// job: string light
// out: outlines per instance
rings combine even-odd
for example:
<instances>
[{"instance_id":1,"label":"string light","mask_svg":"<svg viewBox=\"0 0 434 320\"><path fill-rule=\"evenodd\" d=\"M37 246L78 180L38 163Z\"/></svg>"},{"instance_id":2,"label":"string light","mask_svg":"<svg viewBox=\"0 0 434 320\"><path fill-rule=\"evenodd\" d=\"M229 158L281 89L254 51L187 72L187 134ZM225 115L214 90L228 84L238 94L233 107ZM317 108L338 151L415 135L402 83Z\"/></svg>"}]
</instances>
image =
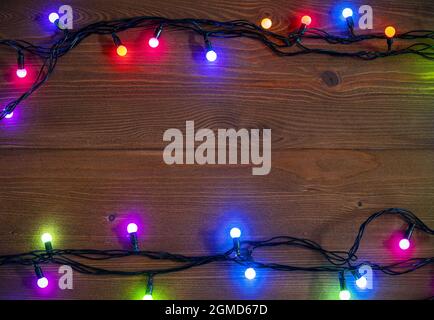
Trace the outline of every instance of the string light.
<instances>
[{"instance_id":1,"label":"string light","mask_svg":"<svg viewBox=\"0 0 434 320\"><path fill-rule=\"evenodd\" d=\"M40 266L36 265L33 267L35 268L35 272L37 279L37 286L42 289L44 289L47 287L48 287L49 282L47 278L44 275L42 270Z\"/></svg>"},{"instance_id":2,"label":"string light","mask_svg":"<svg viewBox=\"0 0 434 320\"><path fill-rule=\"evenodd\" d=\"M115 45L117 49L116 48L117 55L121 57L125 57L126 56L128 52L127 47L123 45L119 37L114 33L112 33L112 37Z\"/></svg>"},{"instance_id":3,"label":"string light","mask_svg":"<svg viewBox=\"0 0 434 320\"><path fill-rule=\"evenodd\" d=\"M410 247L410 239L413 233L415 226L415 224L410 224L405 233L403 238L399 241L399 245L400 249L404 251L409 249Z\"/></svg>"},{"instance_id":4,"label":"string light","mask_svg":"<svg viewBox=\"0 0 434 320\"><path fill-rule=\"evenodd\" d=\"M349 18L353 16L353 10L350 8L345 8L344 10L343 8L342 14L345 19Z\"/></svg>"},{"instance_id":5,"label":"string light","mask_svg":"<svg viewBox=\"0 0 434 320\"><path fill-rule=\"evenodd\" d=\"M18 65L16 73L17 77L21 78L21 79L26 77L27 75L27 71L24 64L24 56L22 52L20 51L18 52L17 65Z\"/></svg>"},{"instance_id":6,"label":"string light","mask_svg":"<svg viewBox=\"0 0 434 320\"><path fill-rule=\"evenodd\" d=\"M347 251L333 251L327 250L312 240L287 236L277 236L260 241L245 240L240 242L243 254L233 257L234 247L222 253L206 256L195 256L154 251L136 251L115 249L107 250L87 249L89 250L69 249L65 250L59 249L53 250L49 255L44 251L39 250L16 254L0 255L0 266L12 265L14 266L21 265L25 266L34 265L39 287L48 287L48 280L44 276L41 269L37 267L41 262L46 263L68 265L73 267L75 271L89 275L110 276L148 276L148 283L146 292L142 299L152 299L153 281L154 276L177 272L217 262L237 263L245 266L244 275L246 279L253 280L256 276L255 268L274 270L284 272L295 272L336 273L339 277L340 288L339 299L347 300L351 298L351 294L346 285L345 272L350 271L358 283L358 287L366 287L361 279L367 277L355 271L354 265L358 259L357 252L367 226L375 220L383 216L397 216L407 222L412 229L430 235L434 235L434 231L425 224L413 213L405 209L391 208L374 213L361 224L352 247ZM313 266L311 261L304 266L287 265L273 262L269 263L254 261L253 256L254 251L263 249L280 247L299 248L316 253L324 259L324 264ZM121 271L117 268L112 270L93 265L96 260L115 261L133 256L139 258L171 262L177 265L170 267ZM409 273L434 263L434 257L420 257L396 262L386 265L364 262L363 265L388 275L400 275ZM137 225L131 223L127 229L132 234L138 231ZM52 237L44 234L44 243L52 241ZM235 237L242 234L233 228L232 233Z\"/></svg>"},{"instance_id":7,"label":"string light","mask_svg":"<svg viewBox=\"0 0 434 320\"><path fill-rule=\"evenodd\" d=\"M241 230L239 228L235 227L230 230L230 234L231 238L236 239L241 237Z\"/></svg>"},{"instance_id":8,"label":"string light","mask_svg":"<svg viewBox=\"0 0 434 320\"><path fill-rule=\"evenodd\" d=\"M51 252L53 250L52 241L52 237L50 233L44 233L41 237L41 239L45 246L45 249L47 252Z\"/></svg>"},{"instance_id":9,"label":"string light","mask_svg":"<svg viewBox=\"0 0 434 320\"><path fill-rule=\"evenodd\" d=\"M145 296L144 294L143 300L153 300L153 294L152 296L153 290L153 278L150 276L148 279L148 281Z\"/></svg>"},{"instance_id":10,"label":"string light","mask_svg":"<svg viewBox=\"0 0 434 320\"><path fill-rule=\"evenodd\" d=\"M377 39L385 36L377 34L366 34L358 36L353 34L351 38L333 35L324 30L313 28L309 32L305 32L312 22L311 16L302 16L300 29L285 35L279 34L264 30L262 27L245 20L236 20L225 22L206 19L171 19L153 16L141 16L93 23L73 32L68 32L64 27L59 25L58 14L53 12L49 17L63 32L63 37L55 40L56 42L45 47L31 44L24 41L7 39L0 40L0 45L6 46L17 51L23 51L39 58L44 61L34 82L30 88L19 97L9 103L4 110L0 112L0 120L4 119L8 113L13 112L18 105L27 99L47 81L56 68L59 59L75 48L87 38L93 35L112 35L116 46L116 51L119 56L124 57L129 53L127 47L121 43L116 33L131 29L145 29L163 25L168 29L181 30L198 34L205 38L208 43L210 38L222 38L226 39L244 37L260 42L277 55L283 57L291 57L299 55L316 54L338 57L351 57L368 60L393 56L413 54L427 59L434 60L434 50L431 44L422 42L421 39L431 39L433 31L425 30L413 30L394 37L410 41L419 41L397 50L391 51L392 38L388 39L388 51L375 51L371 49L351 51L319 48L310 48L304 40L324 41L329 45L355 44ZM217 53L207 43L206 59L211 62L216 61L218 57ZM156 46L158 42L154 40L150 41L150 46ZM25 73L20 71L20 76Z\"/></svg>"},{"instance_id":11,"label":"string light","mask_svg":"<svg viewBox=\"0 0 434 320\"><path fill-rule=\"evenodd\" d=\"M393 39L396 33L396 29L392 26L389 26L385 28L385 34L387 38L387 41L388 51L392 51L391 50L393 43Z\"/></svg>"},{"instance_id":12,"label":"string light","mask_svg":"<svg viewBox=\"0 0 434 320\"><path fill-rule=\"evenodd\" d=\"M129 223L127 227L127 231L129 235L131 244L132 244L134 251L138 251L139 249L138 244L138 240L137 236L138 226L134 223Z\"/></svg>"},{"instance_id":13,"label":"string light","mask_svg":"<svg viewBox=\"0 0 434 320\"><path fill-rule=\"evenodd\" d=\"M342 15L345 19L348 27L352 36L354 36L354 25L353 14L353 10L350 8L346 8L342 10Z\"/></svg>"},{"instance_id":14,"label":"string light","mask_svg":"<svg viewBox=\"0 0 434 320\"><path fill-rule=\"evenodd\" d=\"M310 16L306 15L304 16L303 16L301 20L302 24L307 25L305 26L309 26L311 24L312 20Z\"/></svg>"},{"instance_id":15,"label":"string light","mask_svg":"<svg viewBox=\"0 0 434 320\"><path fill-rule=\"evenodd\" d=\"M339 277L340 289L339 296L340 300L350 300L351 298L351 294L346 285L345 275L343 271L341 272L339 272Z\"/></svg>"},{"instance_id":16,"label":"string light","mask_svg":"<svg viewBox=\"0 0 434 320\"><path fill-rule=\"evenodd\" d=\"M250 267L245 270L245 275L246 279L251 280L255 279L256 275L256 272L254 268Z\"/></svg>"},{"instance_id":17,"label":"string light","mask_svg":"<svg viewBox=\"0 0 434 320\"><path fill-rule=\"evenodd\" d=\"M396 33L396 29L392 26L389 26L385 28L385 33L386 37L391 38L393 38L394 37Z\"/></svg>"},{"instance_id":18,"label":"string light","mask_svg":"<svg viewBox=\"0 0 434 320\"><path fill-rule=\"evenodd\" d=\"M211 43L208 38L205 38L206 54L206 58L209 62L213 62L217 60L217 54L213 49Z\"/></svg>"},{"instance_id":19,"label":"string light","mask_svg":"<svg viewBox=\"0 0 434 320\"><path fill-rule=\"evenodd\" d=\"M163 25L160 25L155 31L153 37L149 39L148 43L151 48L157 48L159 45L159 39L161 35L163 29Z\"/></svg>"},{"instance_id":20,"label":"string light","mask_svg":"<svg viewBox=\"0 0 434 320\"><path fill-rule=\"evenodd\" d=\"M357 270L352 270L351 272L356 281L356 285L361 289L365 289L367 286L367 280L365 276L361 275L359 271Z\"/></svg>"},{"instance_id":21,"label":"string light","mask_svg":"<svg viewBox=\"0 0 434 320\"><path fill-rule=\"evenodd\" d=\"M10 113L6 113L5 118L7 119L11 119L12 118L14 113L12 112L8 112Z\"/></svg>"},{"instance_id":22,"label":"string light","mask_svg":"<svg viewBox=\"0 0 434 320\"><path fill-rule=\"evenodd\" d=\"M299 35L303 35L305 32L308 26L311 24L312 20L310 16L306 15L301 18L301 25L298 32Z\"/></svg>"},{"instance_id":23,"label":"string light","mask_svg":"<svg viewBox=\"0 0 434 320\"><path fill-rule=\"evenodd\" d=\"M54 13L50 13L49 17L49 21L54 24L60 19L59 15L57 13L53 12Z\"/></svg>"},{"instance_id":24,"label":"string light","mask_svg":"<svg viewBox=\"0 0 434 320\"><path fill-rule=\"evenodd\" d=\"M234 248L236 255L239 256L241 255L241 251L240 250L241 246L240 239L241 235L241 231L239 228L235 227L230 230L230 235L233 240Z\"/></svg>"},{"instance_id":25,"label":"string light","mask_svg":"<svg viewBox=\"0 0 434 320\"><path fill-rule=\"evenodd\" d=\"M266 30L270 29L272 26L272 20L269 18L263 18L261 21L261 27Z\"/></svg>"}]
</instances>

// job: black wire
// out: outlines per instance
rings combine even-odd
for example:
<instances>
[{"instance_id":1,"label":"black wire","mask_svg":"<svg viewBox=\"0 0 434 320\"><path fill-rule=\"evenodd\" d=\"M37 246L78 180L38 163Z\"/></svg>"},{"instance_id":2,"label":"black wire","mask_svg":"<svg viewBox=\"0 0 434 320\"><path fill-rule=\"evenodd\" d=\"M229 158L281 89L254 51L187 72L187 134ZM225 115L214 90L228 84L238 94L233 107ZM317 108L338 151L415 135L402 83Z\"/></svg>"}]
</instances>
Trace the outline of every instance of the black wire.
<instances>
[{"instance_id":1,"label":"black wire","mask_svg":"<svg viewBox=\"0 0 434 320\"><path fill-rule=\"evenodd\" d=\"M224 22L206 19L169 19L164 17L150 16L139 16L130 18L92 23L76 31L64 30L63 36L50 47L37 46L22 40L10 40L4 39L0 40L0 46L6 46L18 52L24 52L40 58L44 61L37 78L31 87L17 99L8 103L4 109L0 111L0 120L13 111L17 106L45 83L56 67L58 59L71 51L87 38L93 35L109 35L131 29L152 29L164 24L164 28L176 31L187 31L197 33L206 39L213 38L238 38L242 37L252 39L261 42L276 54L280 56L293 56L309 54L316 54L340 57L349 57L369 60L407 54L413 54L434 61L434 45L422 42L414 43L404 48L387 51L340 51L318 48L310 48L305 44L310 40L320 40L332 45L347 45L372 40L386 39L386 35L380 34L359 35L351 34L347 37L332 35L324 30L313 28L308 29L302 35L298 31L282 35L266 30L248 21L242 20L236 20ZM395 36L396 39L408 40L434 39L434 32L430 30L414 30Z\"/></svg>"},{"instance_id":2,"label":"black wire","mask_svg":"<svg viewBox=\"0 0 434 320\"><path fill-rule=\"evenodd\" d=\"M157 251L104 250L88 249L55 249L51 251L39 250L18 254L0 256L0 266L11 265L19 265L28 266L48 264L63 265L70 265L76 272L93 275L110 275L125 276L144 275L149 276L177 272L217 262L234 262L241 265L274 270L292 272L296 271L309 272L320 272L337 273L355 270L364 265L370 266L373 270L377 270L389 275L399 275L409 273L431 264L434 262L434 257L420 258L413 258L385 265L364 261L357 264L358 259L356 255L366 229L369 224L383 216L397 216L409 224L414 224L416 229L429 235L433 235L434 231L422 222L418 217L408 210L396 208L390 208L373 214L366 221L362 223L351 247L348 251L333 251L327 250L312 240L287 236L279 236L260 241L252 241L248 240L240 242L242 255L236 255L235 247L221 254L201 256L190 256ZM314 252L325 258L326 263L318 266L299 266L271 263L264 263L255 260L253 256L255 250L281 246L290 247L295 247ZM126 271L96 267L90 262L122 259L133 256L154 260L163 260L175 263L173 267L157 269L141 269L133 271Z\"/></svg>"}]
</instances>

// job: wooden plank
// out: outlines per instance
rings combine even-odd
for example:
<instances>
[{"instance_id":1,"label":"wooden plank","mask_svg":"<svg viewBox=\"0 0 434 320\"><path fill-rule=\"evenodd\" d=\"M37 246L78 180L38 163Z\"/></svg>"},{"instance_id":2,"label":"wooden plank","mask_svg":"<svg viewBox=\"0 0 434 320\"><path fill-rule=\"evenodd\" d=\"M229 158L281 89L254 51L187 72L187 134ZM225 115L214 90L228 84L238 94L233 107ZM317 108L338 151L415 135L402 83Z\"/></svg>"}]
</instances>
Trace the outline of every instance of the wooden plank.
<instances>
[{"instance_id":1,"label":"wooden plank","mask_svg":"<svg viewBox=\"0 0 434 320\"><path fill-rule=\"evenodd\" d=\"M432 205L434 151L392 151L302 150L279 152L275 154L271 175L263 177L252 177L249 166L190 166L170 167L164 164L160 152L126 151L103 151L10 150L2 152L0 165L8 169L1 172L0 197L3 211L0 217L2 252L9 253L34 249L40 246L38 236L48 228L55 234L55 246L65 248L117 248L125 246L125 239L118 229L132 215L140 218L145 228L140 240L143 248L199 255L222 251L231 246L226 232L232 222L242 223L247 238L262 239L275 235L290 235L309 238L319 242L327 248L347 250L352 243L359 224L372 213L385 207L398 205L412 210L429 225L433 225ZM219 264L179 274L159 277L158 282L171 298L322 298L330 298L337 285L333 275L291 275L265 272L259 279L257 288L242 287L242 269ZM68 298L133 298L143 280L136 278L126 280L109 278L95 279L76 274L76 290L69 292L58 292L49 297ZM367 297L384 298L421 298L429 295L430 285L426 280L432 269L428 268L404 277L387 277L376 273L378 284L387 288L378 288ZM370 228L361 249L360 259L383 262L397 261L387 248L391 235L405 227L401 220L383 218ZM13 296L37 298L39 293L19 281L32 270L1 268L0 281L9 285L0 287L0 297L8 298L12 288L17 289ZM257 258L267 261L277 261L298 264L323 262L318 257L291 250L278 249L259 254ZM416 232L417 256L430 256L433 240ZM139 268L155 266L155 262L121 261L105 265L114 268ZM402 288L413 287L412 293ZM231 291L235 284L241 289ZM50 269L54 277L57 269Z\"/></svg>"},{"instance_id":2,"label":"wooden plank","mask_svg":"<svg viewBox=\"0 0 434 320\"><path fill-rule=\"evenodd\" d=\"M111 39L107 37L93 37L62 59L49 82L17 111L16 120L0 123L0 147L49 148L155 149L162 147L162 133L172 127L183 128L186 120L195 120L198 126L215 128L226 127L264 127L273 129L273 148L357 148L371 149L433 148L434 134L432 129L433 105L433 79L430 61L414 57L401 57L369 62L313 56L290 58L276 57L260 44L238 39L214 42L221 58L214 67L203 62L203 44L201 39L178 33L164 33L164 48L157 55L146 48L145 41L149 33L139 34L134 32L121 35L130 46L131 57L123 62L113 56ZM257 17L256 8L268 5L253 2L243 3L237 15L239 5L232 2L207 1L190 10L191 5L181 2L166 6L149 4L149 14L184 15L190 12L195 16L208 16L221 19ZM388 1L381 1L375 9L378 29L382 30L387 15L403 28L429 28L434 20L416 13L425 9L421 2L393 4L394 10L390 13ZM96 2L89 8L87 3L77 1L78 25L104 18L136 15L146 10L148 5L139 4L144 10L134 10L139 5L133 1L109 6L107 1ZM1 101L7 101L20 94L24 88L14 83L5 82L0 88ZM10 53L1 51L0 66L9 70L11 64ZM32 3L34 15L41 19L48 9ZM15 17L18 5L4 8L4 18ZM324 5L312 1L312 7L323 13ZM14 38L15 29L8 28L1 33ZM299 5L292 4L288 12L295 12ZM321 14L325 21L332 13ZM269 4L276 12L279 5ZM27 30L38 33L27 25ZM26 21L29 26L36 21ZM218 5L223 10L214 10ZM378 46L385 48L382 41Z\"/></svg>"},{"instance_id":3,"label":"wooden plank","mask_svg":"<svg viewBox=\"0 0 434 320\"><path fill-rule=\"evenodd\" d=\"M32 250L40 246L39 236L45 228L53 229L56 247L122 248L126 242L118 227L132 214L141 218L145 229L140 238L142 248L194 254L206 254L226 250L231 244L226 230L231 223L241 223L246 237L260 240L281 233L313 239L330 249L348 249L360 223L375 211L392 206L404 207L413 211L430 226L434 225L433 205L434 175L433 85L432 62L409 56L366 62L349 59L318 57L279 58L255 42L239 39L212 41L219 54L218 64L210 66L203 61L203 40L183 33L164 33L161 51L155 54L145 47L149 33L125 32L121 37L129 46L131 57L121 62L113 56L111 40L106 37L91 37L62 59L48 83L17 110L12 120L0 122L0 244L0 254ZM72 0L77 27L96 21L144 14L229 20L244 19L259 22L264 15L273 16L275 30L284 33L297 22L301 12L311 14L317 26L344 33L344 26L334 18L337 2L309 0L303 2L210 0L206 1L167 0L150 2L99 0ZM336 299L338 281L330 274L286 274L261 271L253 286L243 280L242 269L223 263L180 273L159 277L156 281L156 294L162 298L179 299L224 299L237 298L288 299ZM163 132L170 128L184 129L186 120L194 120L197 128L272 128L272 170L269 176L252 176L250 166L167 166L162 162ZM75 289L71 291L53 291L44 296L34 290L32 269L1 267L0 272L0 298L139 299L145 285L144 278L100 278L75 274ZM16 0L13 4L0 2L0 38L25 38L41 44L53 39L55 32L47 24L47 14L54 9L53 4L40 0ZM434 24L434 3L426 0L406 1L378 0L373 6L376 32L393 23L400 32L412 29L431 29ZM433 296L431 267L400 277L388 277L376 272L375 289L358 298L417 299ZM397 260L388 249L392 233L405 227L399 219L382 219L370 228L360 253L363 259L385 262ZM16 61L9 51L0 50L0 105L9 101L25 88L10 79ZM302 264L311 261L320 263L319 257L291 250L277 249L257 255L261 260ZM416 232L417 256L432 256L432 240ZM155 266L154 262L132 260L107 265L122 268L139 268ZM384 48L385 42L374 42L372 48ZM57 279L56 268L49 268L49 275ZM39 62L31 59L28 66L35 67Z\"/></svg>"}]
</instances>

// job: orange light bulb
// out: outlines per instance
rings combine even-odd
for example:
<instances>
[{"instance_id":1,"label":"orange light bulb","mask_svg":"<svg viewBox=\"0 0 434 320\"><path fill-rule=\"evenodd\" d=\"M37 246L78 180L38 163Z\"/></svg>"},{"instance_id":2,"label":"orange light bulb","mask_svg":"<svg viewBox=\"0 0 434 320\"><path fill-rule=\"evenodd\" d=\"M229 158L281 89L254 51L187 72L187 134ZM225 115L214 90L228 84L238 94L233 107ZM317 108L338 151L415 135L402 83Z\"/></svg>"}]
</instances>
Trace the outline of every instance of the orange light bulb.
<instances>
[{"instance_id":1,"label":"orange light bulb","mask_svg":"<svg viewBox=\"0 0 434 320\"><path fill-rule=\"evenodd\" d=\"M128 51L126 47L123 45L119 45L117 48L117 54L122 57L126 56Z\"/></svg>"},{"instance_id":2,"label":"orange light bulb","mask_svg":"<svg viewBox=\"0 0 434 320\"><path fill-rule=\"evenodd\" d=\"M386 37L391 38L393 38L394 37L396 33L396 29L392 26L388 26L387 28L386 26L385 33Z\"/></svg>"},{"instance_id":3,"label":"orange light bulb","mask_svg":"<svg viewBox=\"0 0 434 320\"><path fill-rule=\"evenodd\" d=\"M301 20L302 24L306 24L304 25L309 26L311 24L312 20L310 16L306 15L304 16L303 16Z\"/></svg>"}]
</instances>

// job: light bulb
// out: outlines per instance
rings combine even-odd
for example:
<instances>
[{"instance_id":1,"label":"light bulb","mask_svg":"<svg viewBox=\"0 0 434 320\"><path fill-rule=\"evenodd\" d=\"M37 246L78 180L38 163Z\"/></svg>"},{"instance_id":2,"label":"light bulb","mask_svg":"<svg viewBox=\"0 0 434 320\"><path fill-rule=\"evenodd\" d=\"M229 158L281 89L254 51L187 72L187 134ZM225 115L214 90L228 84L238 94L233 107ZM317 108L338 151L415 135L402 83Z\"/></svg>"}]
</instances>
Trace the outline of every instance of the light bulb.
<instances>
[{"instance_id":1,"label":"light bulb","mask_svg":"<svg viewBox=\"0 0 434 320\"><path fill-rule=\"evenodd\" d=\"M149 39L148 43L151 48L157 48L159 45L159 39L162 33L163 29L163 25L162 24L158 26L158 27L155 31L153 37Z\"/></svg>"},{"instance_id":2,"label":"light bulb","mask_svg":"<svg viewBox=\"0 0 434 320\"><path fill-rule=\"evenodd\" d=\"M144 295L143 300L153 300L153 296L150 294L145 294L145 297Z\"/></svg>"},{"instance_id":3,"label":"light bulb","mask_svg":"<svg viewBox=\"0 0 434 320\"><path fill-rule=\"evenodd\" d=\"M249 280L253 280L256 276L256 272L254 268L247 268L245 272L245 277Z\"/></svg>"},{"instance_id":4,"label":"light bulb","mask_svg":"<svg viewBox=\"0 0 434 320\"><path fill-rule=\"evenodd\" d=\"M51 23L55 23L60 18L58 14L54 12L49 15L49 20Z\"/></svg>"},{"instance_id":5,"label":"light bulb","mask_svg":"<svg viewBox=\"0 0 434 320\"><path fill-rule=\"evenodd\" d=\"M52 242L52 238L51 234L47 233L44 233L41 238L43 243L46 244L44 243Z\"/></svg>"},{"instance_id":6,"label":"light bulb","mask_svg":"<svg viewBox=\"0 0 434 320\"><path fill-rule=\"evenodd\" d=\"M49 282L48 283L48 279L45 277L41 268L39 265L35 265L34 267L35 269L35 273L38 280L37 279L37 283L38 287L43 289L47 287Z\"/></svg>"},{"instance_id":7,"label":"light bulb","mask_svg":"<svg viewBox=\"0 0 434 320\"><path fill-rule=\"evenodd\" d=\"M396 29L392 26L387 26L385 30L385 34L387 38L392 38L394 37L396 33Z\"/></svg>"},{"instance_id":8,"label":"light bulb","mask_svg":"<svg viewBox=\"0 0 434 320\"><path fill-rule=\"evenodd\" d=\"M351 298L351 293L347 290L341 290L339 294L340 301L341 300L350 300Z\"/></svg>"},{"instance_id":9,"label":"light bulb","mask_svg":"<svg viewBox=\"0 0 434 320\"><path fill-rule=\"evenodd\" d=\"M43 289L47 287L49 282L48 283L48 279L46 277L42 277L37 280L37 284L39 288Z\"/></svg>"},{"instance_id":10,"label":"light bulb","mask_svg":"<svg viewBox=\"0 0 434 320\"><path fill-rule=\"evenodd\" d=\"M270 29L272 26L272 20L269 18L265 18L261 20L261 25L263 29Z\"/></svg>"},{"instance_id":11,"label":"light bulb","mask_svg":"<svg viewBox=\"0 0 434 320\"><path fill-rule=\"evenodd\" d=\"M240 238L241 234L241 230L238 228L235 227L230 230L230 234L231 238L236 239L236 238Z\"/></svg>"},{"instance_id":12,"label":"light bulb","mask_svg":"<svg viewBox=\"0 0 434 320\"><path fill-rule=\"evenodd\" d=\"M216 61L217 57L217 55L215 51L211 50L209 50L208 52L207 50L206 57L209 62L213 62Z\"/></svg>"},{"instance_id":13,"label":"light bulb","mask_svg":"<svg viewBox=\"0 0 434 320\"><path fill-rule=\"evenodd\" d=\"M362 277L356 280L356 285L361 289L365 289L367 286L367 280L365 276L362 276Z\"/></svg>"},{"instance_id":14,"label":"light bulb","mask_svg":"<svg viewBox=\"0 0 434 320\"><path fill-rule=\"evenodd\" d=\"M310 16L306 15L304 16L303 16L301 20L302 24L307 25L305 26L309 26L311 24L312 20Z\"/></svg>"},{"instance_id":15,"label":"light bulb","mask_svg":"<svg viewBox=\"0 0 434 320\"><path fill-rule=\"evenodd\" d=\"M27 71L24 67L23 69L17 69L16 74L20 79L21 77L21 79L26 77L27 75Z\"/></svg>"},{"instance_id":16,"label":"light bulb","mask_svg":"<svg viewBox=\"0 0 434 320\"><path fill-rule=\"evenodd\" d=\"M14 113L12 112L8 113L5 115L6 120L7 119L11 119L12 118Z\"/></svg>"},{"instance_id":17,"label":"light bulb","mask_svg":"<svg viewBox=\"0 0 434 320\"><path fill-rule=\"evenodd\" d=\"M405 250L409 249L410 245L410 241L408 239L404 238L399 241L399 245L400 249L405 251Z\"/></svg>"},{"instance_id":18,"label":"light bulb","mask_svg":"<svg viewBox=\"0 0 434 320\"><path fill-rule=\"evenodd\" d=\"M126 56L128 52L127 48L123 45L119 45L117 48L117 54L122 57Z\"/></svg>"},{"instance_id":19,"label":"light bulb","mask_svg":"<svg viewBox=\"0 0 434 320\"><path fill-rule=\"evenodd\" d=\"M345 19L353 16L353 10L350 8L346 8L342 11L342 15Z\"/></svg>"},{"instance_id":20,"label":"light bulb","mask_svg":"<svg viewBox=\"0 0 434 320\"><path fill-rule=\"evenodd\" d=\"M138 231L138 227L135 223L132 223L128 224L127 228L127 232L130 234L132 233L136 233Z\"/></svg>"},{"instance_id":21,"label":"light bulb","mask_svg":"<svg viewBox=\"0 0 434 320\"><path fill-rule=\"evenodd\" d=\"M340 300L350 300L351 296L351 295L348 289L347 290L345 275L344 271L340 271L338 275L339 279L340 289L339 296Z\"/></svg>"},{"instance_id":22,"label":"light bulb","mask_svg":"<svg viewBox=\"0 0 434 320\"><path fill-rule=\"evenodd\" d=\"M129 235L130 241L133 247L133 250L137 252L138 250L139 252L138 239L137 234L138 228L137 224L133 223L129 223L127 227L127 231Z\"/></svg>"},{"instance_id":23,"label":"light bulb","mask_svg":"<svg viewBox=\"0 0 434 320\"><path fill-rule=\"evenodd\" d=\"M148 43L151 48L157 48L159 45L159 40L157 38L153 37L151 38L150 38Z\"/></svg>"}]
</instances>

